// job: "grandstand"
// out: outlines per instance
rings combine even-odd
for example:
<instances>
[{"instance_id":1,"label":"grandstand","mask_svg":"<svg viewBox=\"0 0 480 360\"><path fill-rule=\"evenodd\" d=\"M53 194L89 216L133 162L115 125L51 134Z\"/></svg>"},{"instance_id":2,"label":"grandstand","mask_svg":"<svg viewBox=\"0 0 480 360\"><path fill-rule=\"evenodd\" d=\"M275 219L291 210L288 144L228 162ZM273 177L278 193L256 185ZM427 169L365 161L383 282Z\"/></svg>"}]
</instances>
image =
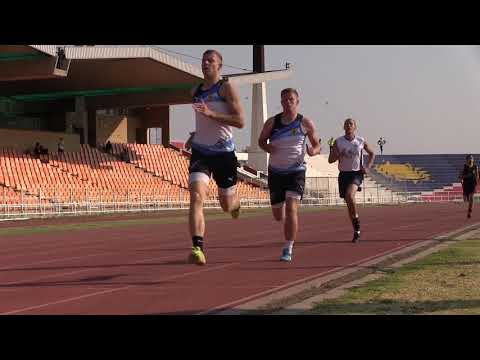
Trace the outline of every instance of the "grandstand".
<instances>
[{"instance_id":1,"label":"grandstand","mask_svg":"<svg viewBox=\"0 0 480 360\"><path fill-rule=\"evenodd\" d=\"M54 45L0 45L2 64L0 78L0 216L32 215L169 209L189 207L188 179L189 153L170 145L170 106L191 103L190 89L202 81L202 72L194 66L149 47L67 47L61 52ZM359 203L389 203L403 201L442 201L461 194L457 176L464 160L464 155L377 155L374 168L357 197ZM326 154L311 158L307 157L307 177L304 204L343 204L338 197L337 164L328 164ZM266 154L254 150L248 160L241 158L242 166L238 168L239 179L238 192L245 206L269 206L269 197L264 173L253 168L255 163L265 165ZM291 69L226 75L227 80L240 84L253 84L256 90L255 106L266 106L261 98L266 81L289 77ZM207 206L218 207L218 187L211 181ZM33 146L38 141L49 150L47 155L32 156ZM252 122L261 122L267 107L253 114ZM56 153L59 137L64 141L65 153ZM159 135L160 143L150 143L151 129ZM112 153L105 152L103 145L108 141L114 145ZM262 127L252 126L252 132Z\"/></svg>"},{"instance_id":2,"label":"grandstand","mask_svg":"<svg viewBox=\"0 0 480 360\"><path fill-rule=\"evenodd\" d=\"M392 190L399 192L406 192L420 196L423 200L428 201L458 200L462 198L462 189L459 180L459 174L465 162L465 154L419 154L417 155L377 155L372 171L370 175L375 181ZM476 158L480 155L474 155Z\"/></svg>"},{"instance_id":3,"label":"grandstand","mask_svg":"<svg viewBox=\"0 0 480 360\"><path fill-rule=\"evenodd\" d=\"M306 157L307 168L306 175L306 197L322 199L324 204L333 204L338 205L343 203L339 198L338 181L338 175L339 171L337 162L332 164L328 163L328 155L323 154L313 157ZM387 188L382 184L377 182L368 176L366 176L364 182L362 192L358 192L356 196L357 203L388 203L401 201L399 194Z\"/></svg>"},{"instance_id":4,"label":"grandstand","mask_svg":"<svg viewBox=\"0 0 480 360\"><path fill-rule=\"evenodd\" d=\"M377 155L373 167L365 179L362 192L357 193L357 202L362 203L394 203L400 201L458 201L463 199L462 188L458 177L465 160L465 154L421 154L419 155ZM337 164L328 164L328 155L322 155L311 158L307 157L307 175L306 192L308 196L324 198L326 203L339 204L338 197L338 171ZM365 157L365 163L369 160ZM476 159L479 155L474 155Z\"/></svg>"},{"instance_id":5,"label":"grandstand","mask_svg":"<svg viewBox=\"0 0 480 360\"><path fill-rule=\"evenodd\" d=\"M13 149L0 149L0 166L1 170L0 185L3 189L4 203L14 203L22 197L32 203L44 201L52 203L107 202L164 201L189 202L188 185L188 158L175 150L166 148L160 145L132 144L114 144L114 154L110 155L88 145L82 145L80 152L53 153L36 158L31 155L23 154ZM268 194L263 188L241 181L238 185L240 195L244 199L268 199ZM215 201L218 197L218 190L215 184L211 181L209 199ZM129 151L129 159L124 161L119 158L124 148Z\"/></svg>"},{"instance_id":6,"label":"grandstand","mask_svg":"<svg viewBox=\"0 0 480 360\"><path fill-rule=\"evenodd\" d=\"M53 45L0 45L1 64L0 75L0 181L1 209L4 214L11 215L41 212L41 214L86 211L123 211L189 207L188 182L189 153L170 147L170 106L191 103L190 90L202 81L203 75L199 68L151 47L77 46L58 47ZM263 182L239 168L239 194L247 204L268 204L268 193ZM292 71L288 69L225 75L227 80L240 85L257 84L290 76ZM218 206L218 188L211 182L207 206ZM37 141L47 150L48 155L32 156L32 147ZM60 154L56 152L59 137L63 138L65 152ZM113 144L113 153L106 153L102 145L108 141ZM161 143L149 143L152 129ZM127 150L128 157L121 152Z\"/></svg>"},{"instance_id":7,"label":"grandstand","mask_svg":"<svg viewBox=\"0 0 480 360\"><path fill-rule=\"evenodd\" d=\"M106 153L103 146L94 148L86 144L80 145L80 151L68 151L62 154L55 152L37 157L13 148L0 148L0 197L4 216L9 210L12 215L33 207L59 206L55 209L77 207L115 209L149 209L188 207L189 200L188 185L188 167L190 154L185 151L157 144L112 143L112 154ZM362 203L393 203L403 201L448 201L461 199L462 191L458 180L458 172L464 164L463 155L378 155L372 170L365 180L362 192L357 193L357 202ZM328 164L326 154L307 159L307 177L304 204L343 205L338 196L337 169L335 164ZM239 168L240 180L238 184L239 193L244 203L267 207L269 198L265 181ZM212 180L208 199L213 207L218 199L218 189ZM128 156L122 155L126 149Z\"/></svg>"}]
</instances>

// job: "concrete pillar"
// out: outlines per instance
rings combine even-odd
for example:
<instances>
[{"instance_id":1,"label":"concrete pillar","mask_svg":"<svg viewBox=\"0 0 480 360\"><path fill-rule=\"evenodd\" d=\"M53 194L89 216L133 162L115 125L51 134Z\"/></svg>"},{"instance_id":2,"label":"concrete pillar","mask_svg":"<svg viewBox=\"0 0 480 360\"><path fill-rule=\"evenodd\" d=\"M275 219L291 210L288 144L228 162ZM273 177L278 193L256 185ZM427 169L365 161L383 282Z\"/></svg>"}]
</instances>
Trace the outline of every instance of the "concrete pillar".
<instances>
[{"instance_id":1,"label":"concrete pillar","mask_svg":"<svg viewBox=\"0 0 480 360\"><path fill-rule=\"evenodd\" d=\"M268 117L267 112L266 83L260 83L258 84L253 84L252 89L252 117L251 140L248 155L248 165L257 170L266 172L268 167L268 153L264 152L258 145L258 139L263 128L264 124Z\"/></svg>"},{"instance_id":2,"label":"concrete pillar","mask_svg":"<svg viewBox=\"0 0 480 360\"><path fill-rule=\"evenodd\" d=\"M96 129L97 131L97 124L96 109L88 109L87 111L88 127L88 141L86 141L90 146L95 147L96 147L97 134Z\"/></svg>"},{"instance_id":3,"label":"concrete pillar","mask_svg":"<svg viewBox=\"0 0 480 360\"><path fill-rule=\"evenodd\" d=\"M83 138L84 144L88 144L89 143L88 132L88 115L86 107L85 98L86 97L76 97L75 100L75 112L76 122L80 124L82 124L83 132Z\"/></svg>"},{"instance_id":4,"label":"concrete pillar","mask_svg":"<svg viewBox=\"0 0 480 360\"><path fill-rule=\"evenodd\" d=\"M170 143L170 106L166 106L166 112L164 108L164 117L162 123L162 132L161 130L162 138L162 145L167 147Z\"/></svg>"},{"instance_id":5,"label":"concrete pillar","mask_svg":"<svg viewBox=\"0 0 480 360\"><path fill-rule=\"evenodd\" d=\"M75 113L71 112L66 112L65 115L65 132L69 134L72 134L73 132L73 127L75 123Z\"/></svg>"}]
</instances>

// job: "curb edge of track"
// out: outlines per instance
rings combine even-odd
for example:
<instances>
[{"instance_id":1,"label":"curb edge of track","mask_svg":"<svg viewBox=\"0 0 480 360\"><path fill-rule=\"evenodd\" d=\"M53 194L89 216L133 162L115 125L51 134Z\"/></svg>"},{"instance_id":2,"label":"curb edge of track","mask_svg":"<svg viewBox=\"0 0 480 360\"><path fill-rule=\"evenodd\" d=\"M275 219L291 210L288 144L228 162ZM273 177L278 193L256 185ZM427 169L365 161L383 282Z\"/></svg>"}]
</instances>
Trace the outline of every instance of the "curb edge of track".
<instances>
[{"instance_id":1,"label":"curb edge of track","mask_svg":"<svg viewBox=\"0 0 480 360\"><path fill-rule=\"evenodd\" d=\"M216 315L300 315L311 309L316 303L326 299L330 299L340 296L348 289L381 277L386 274L379 269L383 267L396 268L422 258L430 254L444 249L456 241L465 239L480 231L480 222L447 233L441 234L431 239L419 241L400 249L373 259L358 263L352 266L348 265L328 274L320 274L315 278L250 301L242 303L230 308L210 313Z\"/></svg>"}]
</instances>

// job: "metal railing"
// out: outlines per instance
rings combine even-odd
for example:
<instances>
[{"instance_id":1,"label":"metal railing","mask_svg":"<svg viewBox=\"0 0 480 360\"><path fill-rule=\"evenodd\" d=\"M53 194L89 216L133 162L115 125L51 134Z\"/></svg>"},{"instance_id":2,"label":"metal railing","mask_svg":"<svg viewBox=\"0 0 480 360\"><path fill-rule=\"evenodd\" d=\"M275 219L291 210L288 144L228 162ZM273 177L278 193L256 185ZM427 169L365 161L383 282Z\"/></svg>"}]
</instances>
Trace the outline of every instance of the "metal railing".
<instances>
[{"instance_id":1,"label":"metal railing","mask_svg":"<svg viewBox=\"0 0 480 360\"><path fill-rule=\"evenodd\" d=\"M109 190L85 187L81 189L73 187L56 185L58 186L41 186L31 191L20 190L14 192L4 187L0 191L0 219L36 217L52 217L56 216L115 213L140 212L189 209L189 194L185 190L173 194L163 192L159 189L146 191L142 189L132 190ZM463 200L461 194L452 192L441 195L423 195L418 192L402 191L392 191L377 184L364 186L361 192L357 193L356 200L359 205L397 204L421 202L457 202ZM339 198L337 178L322 178L307 178L302 206L345 206L343 199ZM256 192L252 190L248 196L241 196L241 206L247 208L270 207L270 201L266 189L257 188ZM205 208L221 208L216 197L205 202Z\"/></svg>"}]
</instances>

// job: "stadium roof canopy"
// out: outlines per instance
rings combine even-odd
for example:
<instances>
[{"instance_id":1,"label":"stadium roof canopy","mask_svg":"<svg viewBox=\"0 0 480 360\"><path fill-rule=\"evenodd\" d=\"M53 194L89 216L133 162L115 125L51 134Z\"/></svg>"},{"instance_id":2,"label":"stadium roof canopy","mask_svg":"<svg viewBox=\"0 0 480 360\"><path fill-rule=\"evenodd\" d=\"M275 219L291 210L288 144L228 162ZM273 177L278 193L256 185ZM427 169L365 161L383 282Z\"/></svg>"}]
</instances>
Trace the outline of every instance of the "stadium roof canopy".
<instances>
[{"instance_id":1,"label":"stadium roof canopy","mask_svg":"<svg viewBox=\"0 0 480 360\"><path fill-rule=\"evenodd\" d=\"M57 45L0 45L0 97L6 97L13 100L35 104L44 103L58 104L72 101L76 96L84 96L88 108L104 108L186 104L191 102L190 89L203 80L203 74L199 68L153 48L145 46L126 47L98 46L65 47L65 56L69 64L66 71L58 69ZM241 85L286 78L290 76L292 71L288 69L261 73L248 73L224 75L231 81Z\"/></svg>"}]
</instances>

